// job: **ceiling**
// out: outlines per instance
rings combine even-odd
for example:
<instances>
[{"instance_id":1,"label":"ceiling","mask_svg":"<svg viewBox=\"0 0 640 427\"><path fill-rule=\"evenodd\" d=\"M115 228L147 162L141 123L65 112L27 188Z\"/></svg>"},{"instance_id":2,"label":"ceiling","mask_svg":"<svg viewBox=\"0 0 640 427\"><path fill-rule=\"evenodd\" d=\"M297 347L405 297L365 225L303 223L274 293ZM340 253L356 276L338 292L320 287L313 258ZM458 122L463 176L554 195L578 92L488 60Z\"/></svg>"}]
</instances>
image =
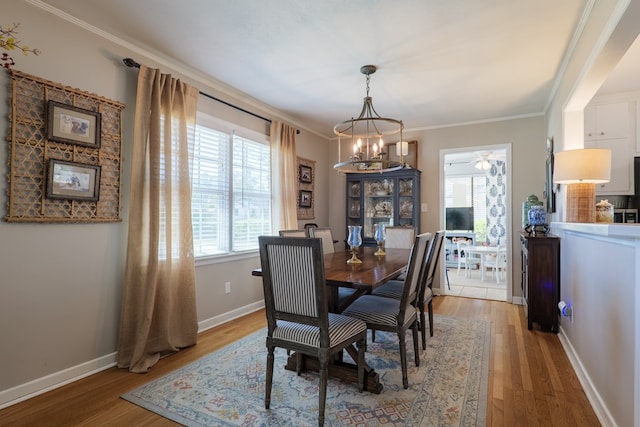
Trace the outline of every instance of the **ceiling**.
<instances>
[{"instance_id":1,"label":"ceiling","mask_svg":"<svg viewBox=\"0 0 640 427\"><path fill-rule=\"evenodd\" d=\"M268 1L228 0L30 0L32 4L53 6L53 12L83 26L87 24L137 46L164 60L212 78L280 111L296 125L326 137L333 137L333 124L359 115L365 94L365 77L358 71L363 64L374 64L379 70L371 76L370 91L375 109L382 116L403 120L406 131L543 114L548 106L558 74L588 0L446 0L349 0L302 1L298 0L272 0Z\"/></svg>"}]
</instances>

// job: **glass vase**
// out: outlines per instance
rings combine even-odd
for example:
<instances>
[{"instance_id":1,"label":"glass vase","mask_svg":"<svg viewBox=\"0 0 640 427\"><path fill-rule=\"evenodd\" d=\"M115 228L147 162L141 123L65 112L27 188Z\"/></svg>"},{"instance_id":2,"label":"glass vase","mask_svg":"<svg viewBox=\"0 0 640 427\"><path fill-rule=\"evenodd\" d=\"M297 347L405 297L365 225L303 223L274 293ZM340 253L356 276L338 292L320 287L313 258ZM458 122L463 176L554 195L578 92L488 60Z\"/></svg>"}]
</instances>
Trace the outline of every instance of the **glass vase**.
<instances>
[{"instance_id":1,"label":"glass vase","mask_svg":"<svg viewBox=\"0 0 640 427\"><path fill-rule=\"evenodd\" d=\"M384 250L385 232L385 223L378 223L375 230L374 234L374 238L376 241L378 248L374 255L378 256L382 256L386 254Z\"/></svg>"},{"instance_id":2,"label":"glass vase","mask_svg":"<svg viewBox=\"0 0 640 427\"><path fill-rule=\"evenodd\" d=\"M363 262L357 257L357 253L358 249L362 244L362 235L361 237L362 226L357 225L355 226L348 226L349 234L348 233L347 244L351 247L352 256L348 261L347 259L347 264L359 264Z\"/></svg>"}]
</instances>

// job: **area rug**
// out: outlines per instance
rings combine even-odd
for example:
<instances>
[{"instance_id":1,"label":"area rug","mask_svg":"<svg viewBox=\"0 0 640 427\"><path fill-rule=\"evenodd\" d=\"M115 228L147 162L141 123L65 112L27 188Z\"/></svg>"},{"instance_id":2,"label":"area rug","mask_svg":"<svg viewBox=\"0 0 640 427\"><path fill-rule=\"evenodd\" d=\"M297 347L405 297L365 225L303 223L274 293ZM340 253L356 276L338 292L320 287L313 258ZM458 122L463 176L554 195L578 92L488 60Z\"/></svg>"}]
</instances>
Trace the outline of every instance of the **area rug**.
<instances>
[{"instance_id":1,"label":"area rug","mask_svg":"<svg viewBox=\"0 0 640 427\"><path fill-rule=\"evenodd\" d=\"M325 426L387 427L391 426L484 426L486 417L490 337L490 322L435 315L434 336L427 339L427 349L420 353L420 368L415 366L411 335L407 336L409 389L403 389L399 357L398 339L395 334L376 331L376 342L372 342L369 335L366 360L379 374L384 388L382 393L358 392L356 385L330 379L328 384ZM270 410L264 408L266 349L265 345L266 329L246 337L191 364L125 394L123 398L176 422L188 426L317 426L319 374L310 372L300 375L284 369L287 355L285 350L277 348Z\"/></svg>"}]
</instances>

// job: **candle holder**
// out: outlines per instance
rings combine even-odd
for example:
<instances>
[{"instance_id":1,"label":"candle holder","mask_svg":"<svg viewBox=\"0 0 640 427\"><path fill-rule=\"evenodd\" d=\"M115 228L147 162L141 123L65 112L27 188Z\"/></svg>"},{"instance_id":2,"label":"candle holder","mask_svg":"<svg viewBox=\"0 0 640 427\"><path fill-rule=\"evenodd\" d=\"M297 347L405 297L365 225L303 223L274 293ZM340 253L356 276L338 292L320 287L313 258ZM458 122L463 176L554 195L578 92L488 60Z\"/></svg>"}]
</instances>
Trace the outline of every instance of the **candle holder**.
<instances>
[{"instance_id":1,"label":"candle holder","mask_svg":"<svg viewBox=\"0 0 640 427\"><path fill-rule=\"evenodd\" d=\"M362 245L362 239L361 234L362 226L357 225L355 226L348 226L349 234L347 240L347 244L351 247L352 256L348 261L347 259L347 264L360 264L363 262L357 256L357 252L358 248Z\"/></svg>"}]
</instances>

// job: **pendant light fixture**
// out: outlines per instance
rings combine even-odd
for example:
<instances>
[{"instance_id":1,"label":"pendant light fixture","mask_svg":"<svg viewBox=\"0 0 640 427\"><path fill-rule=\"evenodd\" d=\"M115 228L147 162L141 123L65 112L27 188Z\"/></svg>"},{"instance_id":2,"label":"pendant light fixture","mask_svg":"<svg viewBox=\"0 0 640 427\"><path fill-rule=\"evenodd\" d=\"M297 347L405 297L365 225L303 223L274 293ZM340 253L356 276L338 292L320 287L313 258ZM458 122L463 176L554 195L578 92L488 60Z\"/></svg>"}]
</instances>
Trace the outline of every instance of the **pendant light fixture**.
<instances>
[{"instance_id":1,"label":"pendant light fixture","mask_svg":"<svg viewBox=\"0 0 640 427\"><path fill-rule=\"evenodd\" d=\"M333 168L341 172L356 173L378 173L401 169L404 165L404 149L399 150L399 161L391 161L385 151L386 148L384 138L394 135L399 134L398 145L403 143L402 137L403 121L394 119L382 117L376 112L372 104L372 98L369 94L370 75L376 72L377 67L373 65L365 65L360 68L360 72L366 76L366 94L362 110L357 118L351 118L335 125L334 132L338 137L338 161ZM341 161L341 151L343 140L349 142L351 154L348 161Z\"/></svg>"}]
</instances>

